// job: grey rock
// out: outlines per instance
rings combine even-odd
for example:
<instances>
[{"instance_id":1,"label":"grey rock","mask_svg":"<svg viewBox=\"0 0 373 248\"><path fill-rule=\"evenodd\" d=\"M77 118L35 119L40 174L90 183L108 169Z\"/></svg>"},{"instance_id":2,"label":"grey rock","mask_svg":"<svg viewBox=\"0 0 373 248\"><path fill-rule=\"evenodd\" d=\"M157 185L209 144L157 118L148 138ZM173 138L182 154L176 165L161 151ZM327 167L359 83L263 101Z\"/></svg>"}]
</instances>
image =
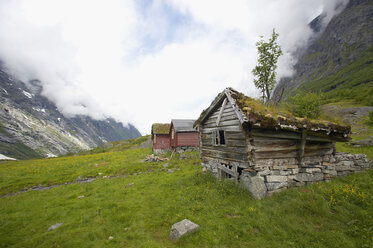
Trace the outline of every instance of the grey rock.
<instances>
[{"instance_id":1,"label":"grey rock","mask_svg":"<svg viewBox=\"0 0 373 248\"><path fill-rule=\"evenodd\" d=\"M343 163L341 164L337 164L335 168L336 171L347 171L351 169L351 166L349 165L344 165ZM343 161L346 162L352 162L350 161Z\"/></svg>"},{"instance_id":2,"label":"grey rock","mask_svg":"<svg viewBox=\"0 0 373 248\"><path fill-rule=\"evenodd\" d=\"M172 225L170 233L170 239L175 241L186 235L194 232L198 230L199 230L200 226L187 219L185 219L181 221Z\"/></svg>"},{"instance_id":3,"label":"grey rock","mask_svg":"<svg viewBox=\"0 0 373 248\"><path fill-rule=\"evenodd\" d=\"M184 154L180 154L179 159L180 160L187 159L187 156Z\"/></svg>"},{"instance_id":4,"label":"grey rock","mask_svg":"<svg viewBox=\"0 0 373 248\"><path fill-rule=\"evenodd\" d=\"M166 164L163 164L164 169L165 168L169 166L169 163L164 163Z\"/></svg>"},{"instance_id":5,"label":"grey rock","mask_svg":"<svg viewBox=\"0 0 373 248\"><path fill-rule=\"evenodd\" d=\"M322 181L323 179L323 173L307 174L309 173L300 173L294 176L296 177L293 179L299 182L309 182Z\"/></svg>"},{"instance_id":6,"label":"grey rock","mask_svg":"<svg viewBox=\"0 0 373 248\"><path fill-rule=\"evenodd\" d=\"M267 189L269 191L274 191L284 187L287 187L288 185L288 183L286 182L277 182L273 183L266 183Z\"/></svg>"},{"instance_id":7,"label":"grey rock","mask_svg":"<svg viewBox=\"0 0 373 248\"><path fill-rule=\"evenodd\" d=\"M301 168L300 172L301 171L303 173L307 173L312 174L316 172L321 172L321 169L319 168Z\"/></svg>"},{"instance_id":8,"label":"grey rock","mask_svg":"<svg viewBox=\"0 0 373 248\"><path fill-rule=\"evenodd\" d=\"M51 231L56 229L65 223L57 223L53 225L48 228L48 231Z\"/></svg>"},{"instance_id":9,"label":"grey rock","mask_svg":"<svg viewBox=\"0 0 373 248\"><path fill-rule=\"evenodd\" d=\"M173 173L174 171L174 169L169 169L168 171L169 173Z\"/></svg>"},{"instance_id":10,"label":"grey rock","mask_svg":"<svg viewBox=\"0 0 373 248\"><path fill-rule=\"evenodd\" d=\"M349 166L353 166L354 164L354 162L352 161L343 161L343 163L342 161L343 165L349 167Z\"/></svg>"},{"instance_id":11,"label":"grey rock","mask_svg":"<svg viewBox=\"0 0 373 248\"><path fill-rule=\"evenodd\" d=\"M141 135L135 127L131 125L126 127L110 118L103 120L95 120L88 116L78 115L74 117L64 116L58 109L55 104L42 94L43 90L43 83L37 80L33 80L29 82L23 82L15 79L6 72L2 64L0 64L0 122L4 131L0 135L0 154L21 159L29 158L52 157L71 152L76 152L93 148L108 142L139 137Z\"/></svg>"},{"instance_id":12,"label":"grey rock","mask_svg":"<svg viewBox=\"0 0 373 248\"><path fill-rule=\"evenodd\" d=\"M254 199L262 199L266 196L267 192L267 188L262 177L258 176L251 177L249 176L244 176L246 177L242 177L240 181L241 185L249 191Z\"/></svg>"},{"instance_id":13,"label":"grey rock","mask_svg":"<svg viewBox=\"0 0 373 248\"><path fill-rule=\"evenodd\" d=\"M266 177L266 181L269 182L286 182L287 180L287 176L273 175L267 175Z\"/></svg>"},{"instance_id":14,"label":"grey rock","mask_svg":"<svg viewBox=\"0 0 373 248\"><path fill-rule=\"evenodd\" d=\"M314 80L321 80L346 68L354 61L364 55L363 51L371 47L373 41L372 30L373 30L372 11L373 7L370 0L360 0L358 1L349 1L345 9L339 7L341 12L333 17L329 23L322 21L323 17L318 20L314 20L313 24L318 21L322 26L311 38L308 45L303 49L298 50L295 55L299 59L294 67L295 71L293 76L281 80L273 92L273 98L278 101L282 96L282 101L289 96L291 92L296 90L302 85L310 84ZM336 87L342 87L346 85L341 82L342 86L339 84L323 89L327 91L333 90ZM354 47L354 49L346 49L346 47ZM359 83L365 83L362 79Z\"/></svg>"},{"instance_id":15,"label":"grey rock","mask_svg":"<svg viewBox=\"0 0 373 248\"><path fill-rule=\"evenodd\" d=\"M130 187L134 186L134 182L132 182L124 186L127 188L128 187Z\"/></svg>"},{"instance_id":16,"label":"grey rock","mask_svg":"<svg viewBox=\"0 0 373 248\"><path fill-rule=\"evenodd\" d=\"M372 139L364 139L362 140L350 142L350 145L357 147L369 146L373 146L373 142Z\"/></svg>"}]
</instances>

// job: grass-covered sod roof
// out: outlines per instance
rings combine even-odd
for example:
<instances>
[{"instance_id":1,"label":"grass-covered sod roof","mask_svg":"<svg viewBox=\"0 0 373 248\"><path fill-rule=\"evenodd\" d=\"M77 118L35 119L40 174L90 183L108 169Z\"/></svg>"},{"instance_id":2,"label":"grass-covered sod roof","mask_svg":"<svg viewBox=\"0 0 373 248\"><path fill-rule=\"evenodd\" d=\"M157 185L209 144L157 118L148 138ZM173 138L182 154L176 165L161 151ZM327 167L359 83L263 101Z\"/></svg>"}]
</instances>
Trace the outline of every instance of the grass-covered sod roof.
<instances>
[{"instance_id":1,"label":"grass-covered sod roof","mask_svg":"<svg viewBox=\"0 0 373 248\"><path fill-rule=\"evenodd\" d=\"M154 123L152 126L152 134L168 134L170 129L170 124L166 123Z\"/></svg>"},{"instance_id":2,"label":"grass-covered sod roof","mask_svg":"<svg viewBox=\"0 0 373 248\"><path fill-rule=\"evenodd\" d=\"M213 112L222 102L226 97L236 110L237 115L240 120L242 125L248 124L254 128L258 128L280 130L284 130L298 132L305 130L316 135L320 135L332 137L341 140L348 140L351 133L351 127L349 126L325 120L317 119L312 119L296 117L286 110L271 106L266 106L257 100L249 97L231 88L226 88L223 92L218 95L212 103L209 108L203 111L201 115L194 125L198 125L208 118Z\"/></svg>"},{"instance_id":3,"label":"grass-covered sod roof","mask_svg":"<svg viewBox=\"0 0 373 248\"><path fill-rule=\"evenodd\" d=\"M325 120L317 119L311 119L296 117L289 112L284 110L279 110L278 108L265 106L258 101L232 89L230 89L232 97L236 100L236 104L245 115L250 123L264 128L287 129L305 129L313 131L323 131L334 132L342 134L349 135L351 131L351 127L349 126L340 124Z\"/></svg>"}]
</instances>

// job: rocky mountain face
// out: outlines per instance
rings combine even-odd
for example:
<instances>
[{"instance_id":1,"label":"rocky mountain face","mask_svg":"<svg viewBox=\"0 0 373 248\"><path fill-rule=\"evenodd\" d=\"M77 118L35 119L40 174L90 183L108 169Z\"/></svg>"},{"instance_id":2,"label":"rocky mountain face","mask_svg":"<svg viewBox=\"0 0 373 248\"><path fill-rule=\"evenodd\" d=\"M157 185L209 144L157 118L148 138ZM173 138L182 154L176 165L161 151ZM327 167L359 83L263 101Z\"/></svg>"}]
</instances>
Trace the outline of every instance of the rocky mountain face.
<instances>
[{"instance_id":1,"label":"rocky mountain face","mask_svg":"<svg viewBox=\"0 0 373 248\"><path fill-rule=\"evenodd\" d=\"M297 89L305 91L316 91L320 90L326 92L338 89L346 89L364 85L371 87L373 82L373 60L373 1L369 0L350 0L345 9L339 14L333 17L326 28L322 29L323 14L314 19L309 25L314 31L314 35L310 40L308 48L301 54L295 67L295 74L289 78L283 78L274 90L273 99L277 101L284 99Z\"/></svg>"},{"instance_id":2,"label":"rocky mountain face","mask_svg":"<svg viewBox=\"0 0 373 248\"><path fill-rule=\"evenodd\" d=\"M141 135L137 129L132 125L125 127L121 124L110 118L103 120L95 120L87 116L77 116L69 118L60 113L55 105L45 97L41 95L42 87L39 81L35 80L30 82L27 86L22 82L13 78L0 67L0 154L20 159L43 157L51 157L71 152L75 152L95 147L108 142L139 137Z\"/></svg>"}]
</instances>

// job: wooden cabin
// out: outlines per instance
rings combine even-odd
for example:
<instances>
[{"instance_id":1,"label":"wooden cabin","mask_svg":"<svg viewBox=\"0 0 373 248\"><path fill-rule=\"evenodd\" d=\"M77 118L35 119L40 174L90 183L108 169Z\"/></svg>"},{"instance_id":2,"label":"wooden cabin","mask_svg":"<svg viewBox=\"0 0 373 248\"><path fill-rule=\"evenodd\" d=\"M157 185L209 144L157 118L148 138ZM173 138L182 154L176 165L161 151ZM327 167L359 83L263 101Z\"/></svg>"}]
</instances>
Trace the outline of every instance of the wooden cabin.
<instances>
[{"instance_id":1,"label":"wooden cabin","mask_svg":"<svg viewBox=\"0 0 373 248\"><path fill-rule=\"evenodd\" d=\"M244 185L257 198L262 198L269 192L288 187L299 186L326 179L328 175L326 163L334 163L335 141L347 141L350 133L350 127L345 126L325 121L297 118L287 113L280 113L273 109L268 108L256 101L230 88L227 88L219 94L208 108L204 110L194 124L199 133L199 151L204 169L209 171L219 178L229 178Z\"/></svg>"},{"instance_id":2,"label":"wooden cabin","mask_svg":"<svg viewBox=\"0 0 373 248\"><path fill-rule=\"evenodd\" d=\"M170 142L171 148L178 151L193 150L199 145L198 138L198 134L197 130L193 127L195 120L189 119L172 119L171 121L170 134Z\"/></svg>"},{"instance_id":3,"label":"wooden cabin","mask_svg":"<svg viewBox=\"0 0 373 248\"><path fill-rule=\"evenodd\" d=\"M153 153L159 154L168 152L170 149L170 136L169 134L171 125L167 123L154 123L152 126L152 132L151 130L152 140L152 147Z\"/></svg>"}]
</instances>

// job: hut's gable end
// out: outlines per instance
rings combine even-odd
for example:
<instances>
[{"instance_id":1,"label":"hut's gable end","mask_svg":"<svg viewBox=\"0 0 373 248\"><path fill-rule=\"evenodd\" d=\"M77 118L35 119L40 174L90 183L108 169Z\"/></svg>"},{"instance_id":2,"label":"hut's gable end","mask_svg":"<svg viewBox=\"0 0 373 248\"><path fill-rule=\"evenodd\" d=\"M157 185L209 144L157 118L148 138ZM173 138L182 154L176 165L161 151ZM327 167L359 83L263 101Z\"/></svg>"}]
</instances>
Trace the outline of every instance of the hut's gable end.
<instances>
[{"instance_id":1,"label":"hut's gable end","mask_svg":"<svg viewBox=\"0 0 373 248\"><path fill-rule=\"evenodd\" d=\"M223 101L205 120L199 127L200 135L200 147L201 157L204 163L210 163L213 161L228 165L229 166L236 165L240 167L248 167L248 155L245 134L241 127L240 122L232 106L229 101Z\"/></svg>"}]
</instances>

